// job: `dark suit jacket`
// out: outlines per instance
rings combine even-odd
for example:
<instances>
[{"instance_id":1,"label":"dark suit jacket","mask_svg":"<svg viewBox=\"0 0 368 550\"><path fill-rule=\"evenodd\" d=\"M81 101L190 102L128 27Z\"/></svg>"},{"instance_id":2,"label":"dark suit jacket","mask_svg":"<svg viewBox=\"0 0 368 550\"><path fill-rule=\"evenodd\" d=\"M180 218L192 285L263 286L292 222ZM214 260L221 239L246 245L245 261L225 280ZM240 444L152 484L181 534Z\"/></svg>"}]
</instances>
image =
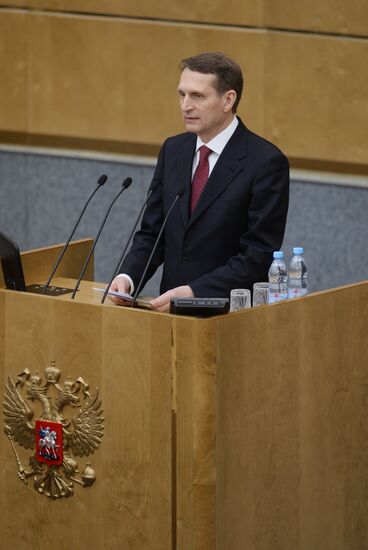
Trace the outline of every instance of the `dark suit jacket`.
<instances>
[{"instance_id":1,"label":"dark suit jacket","mask_svg":"<svg viewBox=\"0 0 368 550\"><path fill-rule=\"evenodd\" d=\"M267 280L267 272L272 259L272 252L281 248L287 216L289 184L289 168L287 158L275 146L251 132L240 122L216 163L192 216L189 215L191 188L192 165L196 142L196 134L186 133L167 139L160 152L154 176L157 186L151 197L142 221L141 230L136 233L131 250L122 264L121 272L129 274L137 286L165 216L179 189L185 186L185 193L175 206L168 220L166 228L147 274L146 281L150 278L160 264L164 261L161 292L183 285L190 285L196 297L228 297L232 288L251 288L254 282Z\"/></svg>"}]
</instances>

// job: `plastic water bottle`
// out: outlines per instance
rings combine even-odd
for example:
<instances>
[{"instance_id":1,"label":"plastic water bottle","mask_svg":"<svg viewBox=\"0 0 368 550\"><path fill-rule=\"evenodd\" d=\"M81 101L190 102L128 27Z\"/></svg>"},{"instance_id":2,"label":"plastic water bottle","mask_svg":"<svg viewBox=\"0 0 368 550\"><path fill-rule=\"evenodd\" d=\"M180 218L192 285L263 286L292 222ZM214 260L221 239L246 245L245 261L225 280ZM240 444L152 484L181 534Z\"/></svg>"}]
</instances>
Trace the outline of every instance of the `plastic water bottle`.
<instances>
[{"instance_id":1,"label":"plastic water bottle","mask_svg":"<svg viewBox=\"0 0 368 550\"><path fill-rule=\"evenodd\" d=\"M293 247L293 256L290 263L288 279L288 297L291 298L299 297L303 296L307 294L307 268L304 259L304 249L301 247Z\"/></svg>"},{"instance_id":2,"label":"plastic water bottle","mask_svg":"<svg viewBox=\"0 0 368 550\"><path fill-rule=\"evenodd\" d=\"M268 302L269 304L287 299L288 295L287 288L287 271L286 266L284 260L284 255L282 251L274 251L273 256L273 261L269 269L268 275L269 279L269 295Z\"/></svg>"}]
</instances>

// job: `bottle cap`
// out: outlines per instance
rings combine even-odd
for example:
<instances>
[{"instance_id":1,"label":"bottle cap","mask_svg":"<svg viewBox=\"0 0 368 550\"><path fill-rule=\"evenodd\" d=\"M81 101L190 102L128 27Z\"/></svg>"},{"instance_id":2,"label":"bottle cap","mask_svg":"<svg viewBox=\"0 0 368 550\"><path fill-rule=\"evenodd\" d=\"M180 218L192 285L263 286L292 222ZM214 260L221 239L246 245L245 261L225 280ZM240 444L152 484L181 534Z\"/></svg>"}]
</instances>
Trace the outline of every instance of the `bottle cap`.
<instances>
[{"instance_id":1,"label":"bottle cap","mask_svg":"<svg viewBox=\"0 0 368 550\"><path fill-rule=\"evenodd\" d=\"M293 250L293 254L296 255L301 255L305 252L304 251L303 247L294 247Z\"/></svg>"},{"instance_id":2,"label":"bottle cap","mask_svg":"<svg viewBox=\"0 0 368 550\"><path fill-rule=\"evenodd\" d=\"M273 254L273 258L276 259L282 259L284 257L284 253L281 251L274 251Z\"/></svg>"}]
</instances>

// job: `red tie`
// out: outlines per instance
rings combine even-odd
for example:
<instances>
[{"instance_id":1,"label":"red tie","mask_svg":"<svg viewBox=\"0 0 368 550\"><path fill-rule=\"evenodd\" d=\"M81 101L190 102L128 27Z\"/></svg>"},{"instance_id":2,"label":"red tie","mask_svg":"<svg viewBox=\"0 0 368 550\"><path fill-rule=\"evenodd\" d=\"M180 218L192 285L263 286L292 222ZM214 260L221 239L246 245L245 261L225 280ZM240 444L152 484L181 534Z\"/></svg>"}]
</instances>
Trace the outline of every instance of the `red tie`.
<instances>
[{"instance_id":1,"label":"red tie","mask_svg":"<svg viewBox=\"0 0 368 550\"><path fill-rule=\"evenodd\" d=\"M191 207L191 213L193 213L198 201L205 186L207 182L209 174L209 166L208 157L213 151L204 145L199 148L200 156L199 162L194 174L192 182Z\"/></svg>"}]
</instances>

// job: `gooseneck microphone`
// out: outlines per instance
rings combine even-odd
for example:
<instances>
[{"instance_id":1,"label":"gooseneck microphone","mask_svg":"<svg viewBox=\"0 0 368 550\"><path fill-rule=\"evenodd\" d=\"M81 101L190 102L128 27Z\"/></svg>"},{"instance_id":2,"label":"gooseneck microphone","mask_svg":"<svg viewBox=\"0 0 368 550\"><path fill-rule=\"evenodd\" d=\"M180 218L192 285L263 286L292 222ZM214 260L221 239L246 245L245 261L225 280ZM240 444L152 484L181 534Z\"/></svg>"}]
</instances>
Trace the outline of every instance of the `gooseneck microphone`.
<instances>
[{"instance_id":1,"label":"gooseneck microphone","mask_svg":"<svg viewBox=\"0 0 368 550\"><path fill-rule=\"evenodd\" d=\"M138 297L140 291L147 271L157 247L162 234L164 230L169 217L172 211L178 200L182 197L185 192L185 185L179 189L165 217L159 233L157 237L156 241L146 265L145 269L137 287L134 293L132 304L132 307L135 307L136 301Z\"/></svg>"},{"instance_id":2,"label":"gooseneck microphone","mask_svg":"<svg viewBox=\"0 0 368 550\"><path fill-rule=\"evenodd\" d=\"M153 180L151 184L149 190L148 190L146 199L142 207L136 220L127 242L119 259L117 265L109 282L106 287L102 298L101 303L104 303L105 300L112 282L120 270L123 259L126 253L128 247L134 234L139 221L147 204L152 193L157 189L158 185L157 180Z\"/></svg>"},{"instance_id":3,"label":"gooseneck microphone","mask_svg":"<svg viewBox=\"0 0 368 550\"><path fill-rule=\"evenodd\" d=\"M132 182L132 178L128 177L123 181L121 190L116 194L116 195L111 203L101 224L96 236L92 247L87 257L83 267L81 271L77 282L75 286L72 294L71 299L74 299L77 291L80 285L80 283L86 270L90 260L100 236L107 219L113 206L119 197L123 192L126 189L130 186Z\"/></svg>"},{"instance_id":4,"label":"gooseneck microphone","mask_svg":"<svg viewBox=\"0 0 368 550\"><path fill-rule=\"evenodd\" d=\"M103 186L106 182L108 178L106 175L101 175L97 182L97 186L87 200L74 226L72 231L61 252L45 285L42 294L46 294L46 292L55 273L64 255L75 232L86 209L95 194L99 188Z\"/></svg>"}]
</instances>

